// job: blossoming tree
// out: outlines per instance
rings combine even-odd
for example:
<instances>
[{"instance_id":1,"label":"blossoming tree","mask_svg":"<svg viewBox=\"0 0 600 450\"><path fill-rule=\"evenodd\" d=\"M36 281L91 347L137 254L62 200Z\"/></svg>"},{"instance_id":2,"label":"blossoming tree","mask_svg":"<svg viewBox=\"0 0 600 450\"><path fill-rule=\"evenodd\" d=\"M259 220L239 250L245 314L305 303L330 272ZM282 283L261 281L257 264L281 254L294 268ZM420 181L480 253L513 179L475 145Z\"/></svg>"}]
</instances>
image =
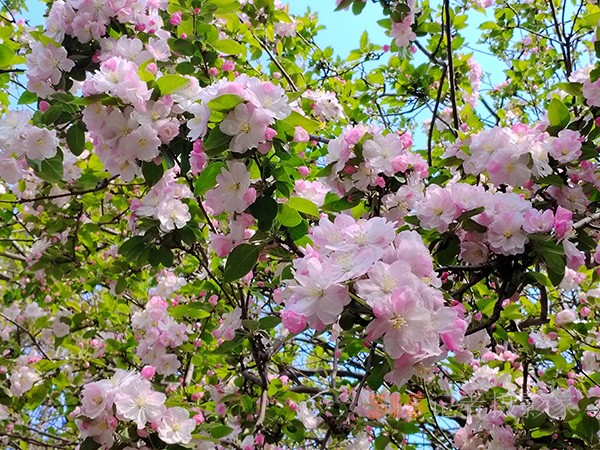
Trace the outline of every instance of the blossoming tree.
<instances>
[{"instance_id":1,"label":"blossoming tree","mask_svg":"<svg viewBox=\"0 0 600 450\"><path fill-rule=\"evenodd\" d=\"M595 68L600 8L590 1L426 0L337 1L339 18L376 7L389 40L375 43L363 32L358 48L343 57L314 43L319 27L316 15L293 16L278 0L58 0L49 3L45 25L38 29L14 19L6 3L0 15L0 100L4 110L0 124L0 443L9 449L380 449L591 449L600 446L599 238L600 234L600 68ZM492 66L478 64L483 47Z\"/></svg>"}]
</instances>

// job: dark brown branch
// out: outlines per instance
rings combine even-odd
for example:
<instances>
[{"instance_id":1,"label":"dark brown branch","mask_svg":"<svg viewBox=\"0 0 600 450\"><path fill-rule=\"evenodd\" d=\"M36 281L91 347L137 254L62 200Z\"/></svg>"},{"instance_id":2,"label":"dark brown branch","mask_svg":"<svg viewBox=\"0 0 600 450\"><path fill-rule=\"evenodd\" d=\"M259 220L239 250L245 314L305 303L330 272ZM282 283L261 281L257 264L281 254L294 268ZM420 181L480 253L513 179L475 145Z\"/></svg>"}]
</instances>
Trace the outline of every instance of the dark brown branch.
<instances>
[{"instance_id":1,"label":"dark brown branch","mask_svg":"<svg viewBox=\"0 0 600 450\"><path fill-rule=\"evenodd\" d=\"M440 84L438 88L437 94L432 117L428 134L427 148L428 150L428 163L430 167L432 164L432 146L433 132L435 127L435 123L437 118L437 112L439 108L440 103L443 90L444 83L448 70L447 65L443 65L442 75L440 80Z\"/></svg>"},{"instance_id":2,"label":"dark brown branch","mask_svg":"<svg viewBox=\"0 0 600 450\"><path fill-rule=\"evenodd\" d=\"M449 0L444 0L445 22L445 30L447 43L448 65L448 77L450 88L450 96L452 107L453 122L455 130L458 130L460 125L459 121L456 94L456 87L454 69L452 47L452 35L450 9L450 4Z\"/></svg>"}]
</instances>

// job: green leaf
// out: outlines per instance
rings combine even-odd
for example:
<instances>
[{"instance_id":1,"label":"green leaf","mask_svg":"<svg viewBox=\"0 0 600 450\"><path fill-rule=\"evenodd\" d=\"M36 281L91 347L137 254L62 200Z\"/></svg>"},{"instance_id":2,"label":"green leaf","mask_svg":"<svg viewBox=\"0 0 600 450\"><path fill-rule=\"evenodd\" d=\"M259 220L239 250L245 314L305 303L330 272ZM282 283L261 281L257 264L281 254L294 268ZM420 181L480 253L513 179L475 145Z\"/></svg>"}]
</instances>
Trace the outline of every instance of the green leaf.
<instances>
[{"instance_id":1,"label":"green leaf","mask_svg":"<svg viewBox=\"0 0 600 450\"><path fill-rule=\"evenodd\" d=\"M373 444L374 446L374 450L384 450L387 446L391 439L387 436L382 434L375 439Z\"/></svg>"},{"instance_id":2,"label":"green leaf","mask_svg":"<svg viewBox=\"0 0 600 450\"><path fill-rule=\"evenodd\" d=\"M480 233L484 233L487 229L487 227L483 226L471 219L467 219L462 222L462 226L463 230L468 231L472 231Z\"/></svg>"},{"instance_id":3,"label":"green leaf","mask_svg":"<svg viewBox=\"0 0 600 450\"><path fill-rule=\"evenodd\" d=\"M47 388L45 384L41 384L32 388L27 394L29 399L28 404L31 409L35 409L38 406L45 400L49 393Z\"/></svg>"},{"instance_id":4,"label":"green leaf","mask_svg":"<svg viewBox=\"0 0 600 450\"><path fill-rule=\"evenodd\" d=\"M170 314L173 318L178 319L185 318L201 319L205 318L210 317L210 312L205 310L205 303L199 302L193 302L193 303L178 305L170 309Z\"/></svg>"},{"instance_id":5,"label":"green leaf","mask_svg":"<svg viewBox=\"0 0 600 450\"><path fill-rule=\"evenodd\" d=\"M133 236L122 244L119 248L119 254L126 258L128 260L137 260L140 254L145 250L147 245L144 240L143 236Z\"/></svg>"},{"instance_id":6,"label":"green leaf","mask_svg":"<svg viewBox=\"0 0 600 450\"><path fill-rule=\"evenodd\" d=\"M352 6L352 11L354 15L359 15L363 10L366 5L366 3L362 1L356 1ZM362 44L361 42L361 46L362 48Z\"/></svg>"},{"instance_id":7,"label":"green leaf","mask_svg":"<svg viewBox=\"0 0 600 450\"><path fill-rule=\"evenodd\" d=\"M256 263L260 253L260 247L252 244L240 244L232 250L227 259L224 271L223 278L225 282L232 282L241 278L250 272Z\"/></svg>"},{"instance_id":8,"label":"green leaf","mask_svg":"<svg viewBox=\"0 0 600 450\"><path fill-rule=\"evenodd\" d=\"M38 98L36 94L25 90L19 98L18 103L20 105L26 104L30 104L35 102L39 99Z\"/></svg>"},{"instance_id":9,"label":"green leaf","mask_svg":"<svg viewBox=\"0 0 600 450\"><path fill-rule=\"evenodd\" d=\"M208 3L213 4L219 8L215 11L216 14L220 14L239 10L240 6L239 2L236 0L208 0Z\"/></svg>"},{"instance_id":10,"label":"green leaf","mask_svg":"<svg viewBox=\"0 0 600 450\"><path fill-rule=\"evenodd\" d=\"M589 416L584 412L580 412L576 417L568 422L569 426L578 436L582 438L589 443L598 443L598 436L597 434L600 429L600 422L595 418Z\"/></svg>"},{"instance_id":11,"label":"green leaf","mask_svg":"<svg viewBox=\"0 0 600 450\"><path fill-rule=\"evenodd\" d=\"M230 354L244 343L242 336L237 336L233 340L224 342L212 352L215 354Z\"/></svg>"},{"instance_id":12,"label":"green leaf","mask_svg":"<svg viewBox=\"0 0 600 450\"><path fill-rule=\"evenodd\" d=\"M225 54L234 55L241 55L245 54L245 47L241 44L233 40L229 39L220 39L212 43L213 48L218 51Z\"/></svg>"},{"instance_id":13,"label":"green leaf","mask_svg":"<svg viewBox=\"0 0 600 450\"><path fill-rule=\"evenodd\" d=\"M582 83L569 82L565 82L563 83L559 83L556 87L563 90L564 91L573 96L582 96Z\"/></svg>"},{"instance_id":14,"label":"green leaf","mask_svg":"<svg viewBox=\"0 0 600 450\"><path fill-rule=\"evenodd\" d=\"M193 43L186 39L176 39L170 43L170 48L175 52L181 55L188 56L192 56L196 53L197 48ZM161 91L162 93L162 88Z\"/></svg>"},{"instance_id":15,"label":"green leaf","mask_svg":"<svg viewBox=\"0 0 600 450\"><path fill-rule=\"evenodd\" d=\"M568 109L559 99L553 98L550 102L548 109L548 117L550 124L557 127L564 128L569 124L571 118L570 113Z\"/></svg>"},{"instance_id":16,"label":"green leaf","mask_svg":"<svg viewBox=\"0 0 600 450\"><path fill-rule=\"evenodd\" d=\"M172 93L180 89L185 88L189 84L190 80L184 77L177 75L164 75L156 81L160 89L161 95L167 95Z\"/></svg>"},{"instance_id":17,"label":"green leaf","mask_svg":"<svg viewBox=\"0 0 600 450\"><path fill-rule=\"evenodd\" d=\"M292 208L302 213L318 218L319 216L319 211L317 205L310 200L299 197L291 197L287 204Z\"/></svg>"},{"instance_id":18,"label":"green leaf","mask_svg":"<svg viewBox=\"0 0 600 450\"><path fill-rule=\"evenodd\" d=\"M548 276L553 286L558 286L564 277L566 264L566 260L563 246L555 242L547 236L543 235L531 235L530 238L534 243L534 252L542 261L545 265L547 270Z\"/></svg>"},{"instance_id":19,"label":"green leaf","mask_svg":"<svg viewBox=\"0 0 600 450\"><path fill-rule=\"evenodd\" d=\"M336 7L335 11L339 11L344 9L351 5L354 1L355 0L342 0L340 4Z\"/></svg>"},{"instance_id":20,"label":"green leaf","mask_svg":"<svg viewBox=\"0 0 600 450\"><path fill-rule=\"evenodd\" d=\"M79 450L98 450L101 446L101 445L95 442L91 437L87 437L79 446Z\"/></svg>"},{"instance_id":21,"label":"green leaf","mask_svg":"<svg viewBox=\"0 0 600 450\"><path fill-rule=\"evenodd\" d=\"M208 156L215 156L229 149L229 145L233 137L226 134L222 132L218 126L215 126L210 132L208 136L204 141L204 150Z\"/></svg>"},{"instance_id":22,"label":"green leaf","mask_svg":"<svg viewBox=\"0 0 600 450\"><path fill-rule=\"evenodd\" d=\"M123 293L127 287L128 283L127 277L123 276L117 280L117 282L115 288L115 292L118 296L119 295Z\"/></svg>"},{"instance_id":23,"label":"green leaf","mask_svg":"<svg viewBox=\"0 0 600 450\"><path fill-rule=\"evenodd\" d=\"M204 195L208 190L215 186L216 182L216 177L220 174L222 170L225 166L225 164L221 162L212 162L199 174L196 180L194 188L194 195L199 196Z\"/></svg>"},{"instance_id":24,"label":"green leaf","mask_svg":"<svg viewBox=\"0 0 600 450\"><path fill-rule=\"evenodd\" d=\"M40 160L29 160L30 165L36 172L39 177L49 182L58 182L62 180L63 176L63 155L61 150L57 149L56 155L51 158L39 161Z\"/></svg>"},{"instance_id":25,"label":"green leaf","mask_svg":"<svg viewBox=\"0 0 600 450\"><path fill-rule=\"evenodd\" d=\"M193 74L196 70L195 66L189 62L185 61L183 62L178 64L175 69L177 73L184 75L188 75Z\"/></svg>"},{"instance_id":26,"label":"green leaf","mask_svg":"<svg viewBox=\"0 0 600 450\"><path fill-rule=\"evenodd\" d=\"M284 434L294 441L300 443L305 440L305 428L303 424L298 420L293 420L291 423L286 425L283 429Z\"/></svg>"},{"instance_id":27,"label":"green leaf","mask_svg":"<svg viewBox=\"0 0 600 450\"><path fill-rule=\"evenodd\" d=\"M524 415L523 421L524 425L529 429L533 429L541 427L546 421L548 417L545 413L536 411L530 411L525 417Z\"/></svg>"},{"instance_id":28,"label":"green leaf","mask_svg":"<svg viewBox=\"0 0 600 450\"><path fill-rule=\"evenodd\" d=\"M228 111L234 108L239 104L241 104L244 100L243 98L237 95L233 94L224 94L210 101L207 106L214 110L221 111Z\"/></svg>"},{"instance_id":29,"label":"green leaf","mask_svg":"<svg viewBox=\"0 0 600 450\"><path fill-rule=\"evenodd\" d=\"M267 316L265 317L264 317L259 320L260 328L261 329L266 330L270 330L274 328L280 324L281 323L281 319L279 317L275 316Z\"/></svg>"},{"instance_id":30,"label":"green leaf","mask_svg":"<svg viewBox=\"0 0 600 450\"><path fill-rule=\"evenodd\" d=\"M65 106L58 104L50 106L43 114L42 117L42 123L45 125L50 125L56 122L63 112Z\"/></svg>"},{"instance_id":31,"label":"green leaf","mask_svg":"<svg viewBox=\"0 0 600 450\"><path fill-rule=\"evenodd\" d=\"M285 119L282 121L293 127L300 126L305 129L309 133L314 133L320 126L319 122L310 119L302 115L295 111L291 111L293 112Z\"/></svg>"},{"instance_id":32,"label":"green leaf","mask_svg":"<svg viewBox=\"0 0 600 450\"><path fill-rule=\"evenodd\" d=\"M7 46L3 44L0 44L0 67L4 68L10 66L12 61L13 61L15 54L15 52Z\"/></svg>"},{"instance_id":33,"label":"green leaf","mask_svg":"<svg viewBox=\"0 0 600 450\"><path fill-rule=\"evenodd\" d=\"M258 198L249 208L250 212L258 221L258 228L262 231L268 231L270 228L278 212L278 203L273 198L264 196Z\"/></svg>"},{"instance_id":34,"label":"green leaf","mask_svg":"<svg viewBox=\"0 0 600 450\"><path fill-rule=\"evenodd\" d=\"M66 140L69 148L72 153L77 156L81 155L85 148L85 134L86 128L82 121L78 120L69 128L66 134Z\"/></svg>"},{"instance_id":35,"label":"green leaf","mask_svg":"<svg viewBox=\"0 0 600 450\"><path fill-rule=\"evenodd\" d=\"M210 433L213 438L220 439L228 435L233 432L233 428L230 427L225 425L221 425L216 427L215 427L210 430Z\"/></svg>"},{"instance_id":36,"label":"green leaf","mask_svg":"<svg viewBox=\"0 0 600 450\"><path fill-rule=\"evenodd\" d=\"M142 162L142 173L145 179L149 186L155 185L162 177L164 173L164 168L163 164L156 164L151 161L149 162Z\"/></svg>"},{"instance_id":37,"label":"green leaf","mask_svg":"<svg viewBox=\"0 0 600 450\"><path fill-rule=\"evenodd\" d=\"M279 213L278 220L280 224L286 227L291 228L295 227L302 222L302 218L298 212L284 203L281 207L281 212Z\"/></svg>"}]
</instances>

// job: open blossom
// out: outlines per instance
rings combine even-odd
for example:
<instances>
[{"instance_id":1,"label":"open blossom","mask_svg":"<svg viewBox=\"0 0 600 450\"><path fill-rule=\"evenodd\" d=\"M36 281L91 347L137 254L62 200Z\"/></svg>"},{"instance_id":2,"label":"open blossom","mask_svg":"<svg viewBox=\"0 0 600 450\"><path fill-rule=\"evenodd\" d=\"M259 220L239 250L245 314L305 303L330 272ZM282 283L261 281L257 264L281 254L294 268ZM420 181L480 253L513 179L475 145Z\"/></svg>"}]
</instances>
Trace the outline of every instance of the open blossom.
<instances>
[{"instance_id":1,"label":"open blossom","mask_svg":"<svg viewBox=\"0 0 600 450\"><path fill-rule=\"evenodd\" d=\"M313 102L311 106L315 115L323 120L328 121L344 117L343 109L336 96L335 93L327 91L317 91L307 90L304 94L304 96Z\"/></svg>"},{"instance_id":2,"label":"open blossom","mask_svg":"<svg viewBox=\"0 0 600 450\"><path fill-rule=\"evenodd\" d=\"M417 37L412 29L412 25L414 20L413 14L409 14L402 22L393 22L391 31L389 32L390 36L394 38L397 46L401 48L410 46L411 41L414 41Z\"/></svg>"},{"instance_id":3,"label":"open blossom","mask_svg":"<svg viewBox=\"0 0 600 450\"><path fill-rule=\"evenodd\" d=\"M375 340L382 336L386 352L394 359L400 358L405 353L414 354L430 348L437 349L438 345L438 337L431 327L431 311L420 304L417 295L410 290L399 286L389 298L384 299L376 304L373 309L375 318L367 328L369 340Z\"/></svg>"},{"instance_id":4,"label":"open blossom","mask_svg":"<svg viewBox=\"0 0 600 450\"><path fill-rule=\"evenodd\" d=\"M256 193L254 189L250 187L250 174L243 162L236 161L227 161L227 168L223 168L221 172L216 179L218 184L217 187L207 192L206 197L206 205L211 208L214 214L219 214L224 211L231 213L242 213L249 205L253 203L256 197Z\"/></svg>"},{"instance_id":5,"label":"open blossom","mask_svg":"<svg viewBox=\"0 0 600 450\"><path fill-rule=\"evenodd\" d=\"M450 223L460 215L460 213L455 204L449 191L436 185L431 185L426 192L425 199L417 205L416 212L422 226L428 229L436 229L440 232L445 231Z\"/></svg>"},{"instance_id":6,"label":"open blossom","mask_svg":"<svg viewBox=\"0 0 600 450\"><path fill-rule=\"evenodd\" d=\"M226 340L232 340L235 336L235 331L242 326L242 322L241 318L242 310L237 306L232 312L228 313L223 316L223 320L219 328L213 331L213 336L217 339L222 338Z\"/></svg>"},{"instance_id":7,"label":"open blossom","mask_svg":"<svg viewBox=\"0 0 600 450\"><path fill-rule=\"evenodd\" d=\"M27 133L25 138L22 142L22 150L28 158L36 160L41 160L53 157L56 154L59 141L56 135L56 130L49 130L32 126L27 128Z\"/></svg>"},{"instance_id":8,"label":"open blossom","mask_svg":"<svg viewBox=\"0 0 600 450\"><path fill-rule=\"evenodd\" d=\"M221 123L219 127L222 132L233 137L230 145L230 149L235 152L242 153L252 148L256 148L258 144L265 141L265 133L269 124L270 120L267 114L261 109L257 108L250 104L243 103L236 106L235 108Z\"/></svg>"},{"instance_id":9,"label":"open blossom","mask_svg":"<svg viewBox=\"0 0 600 450\"><path fill-rule=\"evenodd\" d=\"M376 172L391 176L396 172L401 170L395 170L395 166L394 161L398 162L398 158L403 154L403 146L401 138L398 135L391 133L384 136L378 133L374 136L372 140L366 140L363 145L363 155L365 159L367 167L371 168ZM404 167L405 170L407 163Z\"/></svg>"},{"instance_id":10,"label":"open blossom","mask_svg":"<svg viewBox=\"0 0 600 450\"><path fill-rule=\"evenodd\" d=\"M493 251L505 255L512 255L522 253L525 249L525 245L528 240L527 234L523 231L522 226L524 222L522 216L516 213L504 212L495 217L493 221L488 228L488 237L490 245Z\"/></svg>"},{"instance_id":11,"label":"open blossom","mask_svg":"<svg viewBox=\"0 0 600 450\"><path fill-rule=\"evenodd\" d=\"M62 72L69 72L75 65L74 61L68 58L67 50L63 47L57 47L50 43L44 45L38 42L34 42L31 46L32 52L26 56L27 69L26 73L28 77L35 77L41 80L50 82L50 84L55 85L59 83Z\"/></svg>"},{"instance_id":12,"label":"open blossom","mask_svg":"<svg viewBox=\"0 0 600 450\"><path fill-rule=\"evenodd\" d=\"M23 365L13 371L10 377L10 391L14 396L19 397L32 388L34 384L40 380L40 376L36 372L36 371L27 365Z\"/></svg>"},{"instance_id":13,"label":"open blossom","mask_svg":"<svg viewBox=\"0 0 600 450\"><path fill-rule=\"evenodd\" d=\"M120 390L115 395L114 401L119 415L136 423L138 429L143 429L148 422L156 422L162 417L166 409L165 404L166 396L159 392L154 391L149 381L136 377L127 385L127 389Z\"/></svg>"},{"instance_id":14,"label":"open blossom","mask_svg":"<svg viewBox=\"0 0 600 450\"><path fill-rule=\"evenodd\" d=\"M167 232L176 229L182 229L191 218L188 206L181 199L192 197L192 193L187 186L177 182L177 168L167 170L160 181L153 186L146 196L142 198L141 204L134 209L135 214L139 216L154 217L160 221L160 227L163 232Z\"/></svg>"},{"instance_id":15,"label":"open blossom","mask_svg":"<svg viewBox=\"0 0 600 450\"><path fill-rule=\"evenodd\" d=\"M329 278L320 261L316 258L310 258L305 261L302 273L296 273L295 278L297 283L287 286L292 295L285 305L292 311L303 316L312 324L320 326L334 323L341 314L344 306L350 302L347 288L340 284L335 283Z\"/></svg>"},{"instance_id":16,"label":"open blossom","mask_svg":"<svg viewBox=\"0 0 600 450\"><path fill-rule=\"evenodd\" d=\"M174 407L172 408L168 408L162 417L158 427L158 433L161 440L168 444L188 444L192 439L192 433L196 426L196 422L194 419L190 419L188 411L180 407Z\"/></svg>"},{"instance_id":17,"label":"open blossom","mask_svg":"<svg viewBox=\"0 0 600 450\"><path fill-rule=\"evenodd\" d=\"M101 381L89 383L84 386L81 393L82 399L81 404L82 402L81 414L91 419L95 419L112 408L114 394L111 383L106 380L101 380Z\"/></svg>"},{"instance_id":18,"label":"open blossom","mask_svg":"<svg viewBox=\"0 0 600 450\"><path fill-rule=\"evenodd\" d=\"M568 130L562 130L558 133L558 137L551 142L550 150L549 153L553 158L562 163L566 163L577 160L581 156L582 140L581 136L578 131Z\"/></svg>"}]
</instances>

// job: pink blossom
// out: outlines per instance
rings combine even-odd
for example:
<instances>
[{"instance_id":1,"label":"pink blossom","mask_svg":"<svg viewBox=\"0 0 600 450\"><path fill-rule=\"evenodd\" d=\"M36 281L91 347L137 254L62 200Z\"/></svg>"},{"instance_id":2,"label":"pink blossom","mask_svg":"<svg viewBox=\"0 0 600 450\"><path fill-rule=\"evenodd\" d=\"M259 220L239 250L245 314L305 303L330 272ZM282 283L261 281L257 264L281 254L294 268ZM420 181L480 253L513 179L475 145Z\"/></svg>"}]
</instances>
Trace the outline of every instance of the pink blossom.
<instances>
[{"instance_id":1,"label":"pink blossom","mask_svg":"<svg viewBox=\"0 0 600 450\"><path fill-rule=\"evenodd\" d=\"M558 206L555 215L554 226L554 230L555 234L560 238L558 239L563 239L572 228L573 224L572 220L573 213L566 209L561 206Z\"/></svg>"},{"instance_id":2,"label":"pink blossom","mask_svg":"<svg viewBox=\"0 0 600 450\"><path fill-rule=\"evenodd\" d=\"M577 312L575 310L569 309L565 309L556 314L555 319L555 323L559 326L563 326L572 323L576 320L577 316Z\"/></svg>"},{"instance_id":3,"label":"pink blossom","mask_svg":"<svg viewBox=\"0 0 600 450\"><path fill-rule=\"evenodd\" d=\"M191 442L192 438L192 433L196 427L196 422L194 419L190 419L189 413L186 409L179 407L174 407L172 408L168 408L161 419L157 429L160 439L167 444L187 444Z\"/></svg>"},{"instance_id":4,"label":"pink blossom","mask_svg":"<svg viewBox=\"0 0 600 450\"><path fill-rule=\"evenodd\" d=\"M181 11L177 11L172 14L169 21L171 25L172 25L176 26L180 24L182 20L182 13Z\"/></svg>"},{"instance_id":5,"label":"pink blossom","mask_svg":"<svg viewBox=\"0 0 600 450\"><path fill-rule=\"evenodd\" d=\"M241 314L242 312L240 308L236 307L232 312L228 313L223 316L223 320L219 328L213 331L213 335L216 339L220 339L231 340L235 337L235 331L242 326Z\"/></svg>"},{"instance_id":6,"label":"pink blossom","mask_svg":"<svg viewBox=\"0 0 600 450\"><path fill-rule=\"evenodd\" d=\"M238 161L228 161L226 166L216 178L218 185L206 193L206 205L211 208L214 214L218 214L223 211L241 213L252 203L247 200L252 200L252 195L246 194L250 187L250 175L244 164ZM254 190L254 196L256 195Z\"/></svg>"},{"instance_id":7,"label":"pink blossom","mask_svg":"<svg viewBox=\"0 0 600 450\"><path fill-rule=\"evenodd\" d=\"M537 210L532 208L525 213L523 227L524 231L528 233L548 233L552 229L554 222L554 215L552 210L547 210L543 211Z\"/></svg>"},{"instance_id":8,"label":"pink blossom","mask_svg":"<svg viewBox=\"0 0 600 450\"><path fill-rule=\"evenodd\" d=\"M310 139L308 132L303 128L299 126L296 126L294 132L293 142L308 142Z\"/></svg>"},{"instance_id":9,"label":"pink blossom","mask_svg":"<svg viewBox=\"0 0 600 450\"><path fill-rule=\"evenodd\" d=\"M263 110L248 104L243 103L236 106L219 126L220 130L233 138L230 144L230 149L234 152L242 153L248 150L256 147L265 140L265 133L270 120Z\"/></svg>"},{"instance_id":10,"label":"pink blossom","mask_svg":"<svg viewBox=\"0 0 600 450\"><path fill-rule=\"evenodd\" d=\"M522 216L516 213L504 212L495 217L493 221L488 228L487 232L490 246L494 252L506 255L512 255L522 253L525 249L525 245L528 240L528 238L522 227L524 220Z\"/></svg>"},{"instance_id":11,"label":"pink blossom","mask_svg":"<svg viewBox=\"0 0 600 450\"><path fill-rule=\"evenodd\" d=\"M114 401L119 415L126 419L134 421L139 429L144 428L147 422L156 422L161 418L166 409L164 403L166 399L165 395L153 390L149 381L139 378L134 378L128 384L126 389L120 390L115 395Z\"/></svg>"},{"instance_id":12,"label":"pink blossom","mask_svg":"<svg viewBox=\"0 0 600 450\"><path fill-rule=\"evenodd\" d=\"M282 321L284 326L289 332L294 333L300 333L305 329L306 325L306 321L303 315L298 314L291 310L284 310L281 314Z\"/></svg>"},{"instance_id":13,"label":"pink blossom","mask_svg":"<svg viewBox=\"0 0 600 450\"><path fill-rule=\"evenodd\" d=\"M581 155L582 143L583 139L578 131L570 130L562 130L558 133L558 137L552 141L549 153L553 158L562 163L566 163L577 160Z\"/></svg>"},{"instance_id":14,"label":"pink blossom","mask_svg":"<svg viewBox=\"0 0 600 450\"><path fill-rule=\"evenodd\" d=\"M430 349L436 350L438 346L438 337L431 328L431 311L420 305L414 292L399 285L389 298L385 298L374 306L373 311L376 318L367 326L368 340L375 340L382 336L386 353L394 359L400 358L405 353L415 354Z\"/></svg>"},{"instance_id":15,"label":"pink blossom","mask_svg":"<svg viewBox=\"0 0 600 450\"><path fill-rule=\"evenodd\" d=\"M460 215L460 213L453 201L449 191L436 185L432 185L427 189L424 200L417 206L416 214L420 221L421 225L427 229L436 229L440 232L444 232L450 223Z\"/></svg>"}]
</instances>

